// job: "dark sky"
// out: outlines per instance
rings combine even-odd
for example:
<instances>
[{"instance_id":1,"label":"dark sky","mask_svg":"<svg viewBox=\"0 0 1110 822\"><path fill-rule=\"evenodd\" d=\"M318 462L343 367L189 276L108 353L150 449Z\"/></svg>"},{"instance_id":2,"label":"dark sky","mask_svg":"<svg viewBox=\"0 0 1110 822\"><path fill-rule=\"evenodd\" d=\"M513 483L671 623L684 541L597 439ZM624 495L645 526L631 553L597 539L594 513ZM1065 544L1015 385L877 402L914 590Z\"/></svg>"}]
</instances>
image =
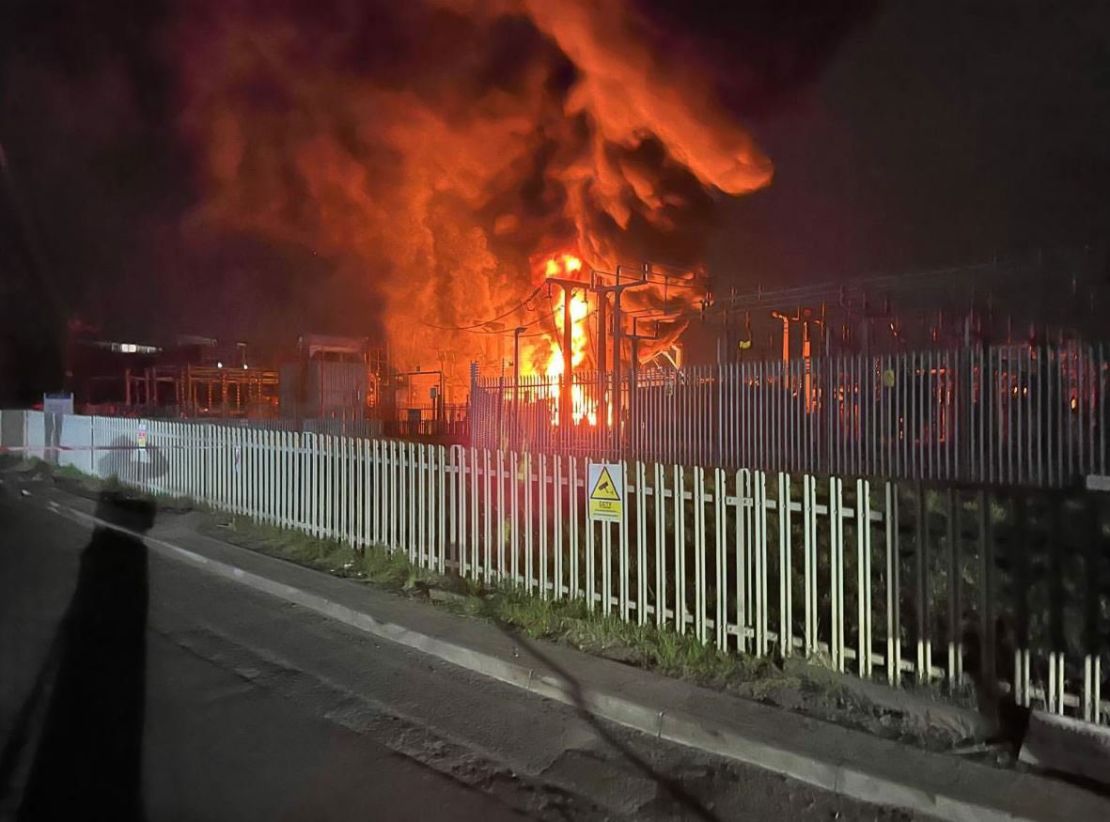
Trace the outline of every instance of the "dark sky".
<instances>
[{"instance_id":1,"label":"dark sky","mask_svg":"<svg viewBox=\"0 0 1110 822\"><path fill-rule=\"evenodd\" d=\"M1046 2L951 0L947 2L891 2L848 34L813 80L763 106L753 103L744 121L776 166L774 182L766 190L726 203L707 258L716 282L741 288L916 269L1048 247L1104 243L1110 204L1110 3L1093 0ZM49 357L61 315L73 312L100 323L107 335L149 337L168 331L293 337L307 326L323 331L354 332L357 317L373 308L354 298L339 306L318 284L328 268L310 249L244 239L197 237L186 220L196 196L191 150L182 142L176 116L174 63L168 55L175 9L170 0L124 0L108 3L55 0L7 0L0 14L0 135L11 174L0 182L1 379L10 387L26 363ZM679 20L687 4L664 3Z\"/></svg>"},{"instance_id":2,"label":"dark sky","mask_svg":"<svg viewBox=\"0 0 1110 822\"><path fill-rule=\"evenodd\" d=\"M732 204L712 260L715 271L734 269L741 283L797 282L977 261L1047 247L1105 243L1110 206L1110 4L1097 1L1026 2L943 1L888 3L872 24L852 35L816 84L785 107L748 122L777 167L772 186Z\"/></svg>"}]
</instances>

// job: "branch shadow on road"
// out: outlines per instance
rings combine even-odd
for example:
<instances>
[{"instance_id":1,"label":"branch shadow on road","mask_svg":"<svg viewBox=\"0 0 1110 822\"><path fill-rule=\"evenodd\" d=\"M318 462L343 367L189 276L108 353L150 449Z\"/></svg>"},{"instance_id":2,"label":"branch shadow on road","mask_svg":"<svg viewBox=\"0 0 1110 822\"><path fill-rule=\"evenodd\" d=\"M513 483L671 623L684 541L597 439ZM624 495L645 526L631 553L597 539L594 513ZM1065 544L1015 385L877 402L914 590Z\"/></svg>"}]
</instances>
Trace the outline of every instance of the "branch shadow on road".
<instances>
[{"instance_id":1,"label":"branch shadow on road","mask_svg":"<svg viewBox=\"0 0 1110 822\"><path fill-rule=\"evenodd\" d=\"M696 818L713 822L719 820L717 816L683 786L681 782L658 771L646 760L620 739L601 721L589 709L583 687L570 673L556 663L533 642L505 624L496 622L498 628L533 657L563 680L576 712L581 719L593 728L603 741L616 751L632 765L666 792L672 800Z\"/></svg>"}]
</instances>

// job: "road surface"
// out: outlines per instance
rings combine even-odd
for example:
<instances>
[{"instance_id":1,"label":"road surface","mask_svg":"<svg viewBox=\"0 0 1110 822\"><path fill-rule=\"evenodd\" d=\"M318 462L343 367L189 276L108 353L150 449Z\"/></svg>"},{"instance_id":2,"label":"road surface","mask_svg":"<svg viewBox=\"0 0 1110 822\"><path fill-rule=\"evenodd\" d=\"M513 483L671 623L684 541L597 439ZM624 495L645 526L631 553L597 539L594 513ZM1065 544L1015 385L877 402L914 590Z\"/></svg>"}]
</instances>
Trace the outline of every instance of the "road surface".
<instances>
[{"instance_id":1,"label":"road surface","mask_svg":"<svg viewBox=\"0 0 1110 822\"><path fill-rule=\"evenodd\" d=\"M607 819L903 819L907 815L845 799L769 773L609 726L591 725L570 708L480 677L148 552L136 540L95 532L50 512L9 480L0 485L0 763L0 818L87 817L111 808L114 818L181 819Z\"/></svg>"}]
</instances>

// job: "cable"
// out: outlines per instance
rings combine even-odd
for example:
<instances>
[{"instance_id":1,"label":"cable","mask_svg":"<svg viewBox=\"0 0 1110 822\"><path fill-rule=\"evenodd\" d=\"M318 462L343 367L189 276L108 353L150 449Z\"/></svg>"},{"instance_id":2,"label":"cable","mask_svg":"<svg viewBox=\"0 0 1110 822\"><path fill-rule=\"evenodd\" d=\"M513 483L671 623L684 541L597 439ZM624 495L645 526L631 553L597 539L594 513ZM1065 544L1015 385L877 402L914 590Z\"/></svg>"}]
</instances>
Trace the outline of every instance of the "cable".
<instances>
[{"instance_id":1,"label":"cable","mask_svg":"<svg viewBox=\"0 0 1110 822\"><path fill-rule=\"evenodd\" d=\"M516 332L512 331L473 331L472 333L477 333L495 336L511 336ZM548 332L544 331L532 334L522 334L520 338L545 337L550 337L553 335ZM523 326L518 326L521 328L530 328L542 322L547 317L541 316L531 323ZM591 309L581 318L580 322L584 323L588 318L597 312ZM556 309L557 312L562 309ZM553 313L552 319L555 317Z\"/></svg>"},{"instance_id":2,"label":"cable","mask_svg":"<svg viewBox=\"0 0 1110 822\"><path fill-rule=\"evenodd\" d=\"M913 292L928 291L947 292L953 289L952 280L959 278L961 291L978 287L991 277L1004 277L1011 282L1039 272L1029 268L1033 261L1026 257L1014 258L961 265L850 279L843 281L828 281L804 284L783 289L750 291L730 298L723 297L706 311L707 316L723 313L732 310L754 309L824 299L836 301L841 297L857 296L871 291L895 297Z\"/></svg>"},{"instance_id":3,"label":"cable","mask_svg":"<svg viewBox=\"0 0 1110 822\"><path fill-rule=\"evenodd\" d=\"M481 329L479 326L450 329L469 333L490 336L514 336L515 330L494 331ZM562 311L558 308L552 310L550 317L544 313L531 322L518 327L526 329L534 327L548 319L554 321L555 315ZM520 335L522 339L537 337L549 337L553 335L546 331L536 333ZM596 310L590 310L581 318L581 322L585 322L590 316L596 314Z\"/></svg>"},{"instance_id":4,"label":"cable","mask_svg":"<svg viewBox=\"0 0 1110 822\"><path fill-rule=\"evenodd\" d=\"M540 292L543 286L540 285L523 299L501 314L487 320L464 326L455 326L441 325L421 320L423 325L441 330L456 331L470 331L474 329L478 329L505 318L523 308Z\"/></svg>"}]
</instances>

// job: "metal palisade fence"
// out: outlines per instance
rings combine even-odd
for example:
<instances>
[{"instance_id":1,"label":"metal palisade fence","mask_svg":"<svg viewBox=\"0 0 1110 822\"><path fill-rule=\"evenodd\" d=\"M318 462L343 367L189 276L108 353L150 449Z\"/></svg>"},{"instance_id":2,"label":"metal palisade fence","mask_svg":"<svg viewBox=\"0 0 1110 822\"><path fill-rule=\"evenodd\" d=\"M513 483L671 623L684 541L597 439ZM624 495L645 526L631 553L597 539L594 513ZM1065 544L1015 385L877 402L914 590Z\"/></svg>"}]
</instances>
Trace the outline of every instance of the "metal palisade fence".
<instances>
[{"instance_id":1,"label":"metal palisade fence","mask_svg":"<svg viewBox=\"0 0 1110 822\"><path fill-rule=\"evenodd\" d=\"M701 467L634 461L621 463L617 522L594 522L587 513L589 460L577 457L165 421L69 416L49 422L40 412L3 412L7 447L21 424L24 455L49 457L92 474L156 493L185 496L228 512L370 550L401 552L420 567L495 584L515 585L543 599L581 599L599 613L694 636L723 649L759 656L796 654L822 659L836 669L897 684L910 680L959 693L977 683L997 683L1017 701L1092 722L1108 722L1110 591L1107 512L1099 496L1054 490L963 487Z\"/></svg>"},{"instance_id":2,"label":"metal palisade fence","mask_svg":"<svg viewBox=\"0 0 1110 822\"><path fill-rule=\"evenodd\" d=\"M507 447L612 459L640 459L720 467L894 478L1061 487L1110 469L1110 364L1101 345L1064 344L1059 346L995 346L871 356L837 356L808 360L749 362L659 370L642 370L624 378L615 390L608 375L574 374L570 423L560 414L561 385L545 377L524 377L518 385L503 379L478 378L471 391L471 444L483 447Z\"/></svg>"}]
</instances>

